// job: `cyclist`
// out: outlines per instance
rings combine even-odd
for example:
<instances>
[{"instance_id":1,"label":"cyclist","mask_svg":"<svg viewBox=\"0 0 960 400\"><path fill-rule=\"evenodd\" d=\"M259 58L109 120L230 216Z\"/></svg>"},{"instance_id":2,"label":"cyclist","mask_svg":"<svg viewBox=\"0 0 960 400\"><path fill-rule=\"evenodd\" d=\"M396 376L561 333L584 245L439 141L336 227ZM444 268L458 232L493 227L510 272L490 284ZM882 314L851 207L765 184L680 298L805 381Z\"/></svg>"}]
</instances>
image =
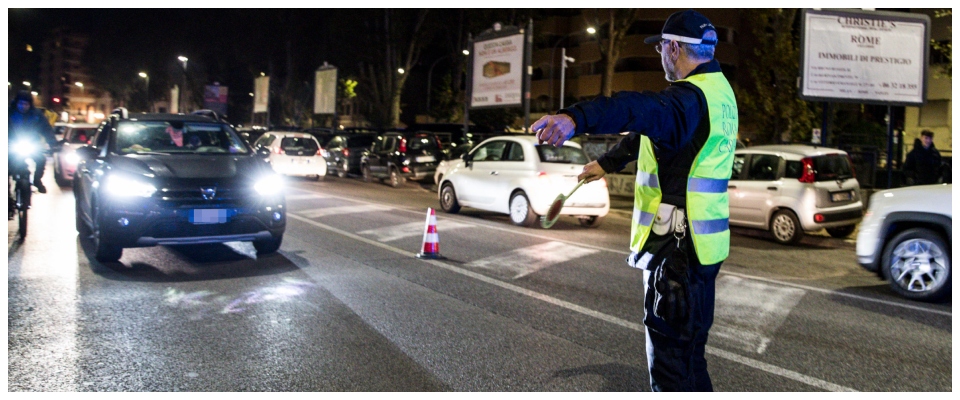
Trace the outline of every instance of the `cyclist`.
<instances>
[{"instance_id":1,"label":"cyclist","mask_svg":"<svg viewBox=\"0 0 960 400\"><path fill-rule=\"evenodd\" d=\"M57 149L58 144L53 134L52 127L44 113L35 107L33 103L33 97L29 91L19 91L13 100L9 108L8 147L19 140L26 139L39 143L41 138L49 144L51 150ZM45 171L46 158L44 152L38 152L32 156L36 166L33 178L33 184L40 193L46 193L46 189L41 180ZM8 171L13 170L8 156Z\"/></svg>"}]
</instances>

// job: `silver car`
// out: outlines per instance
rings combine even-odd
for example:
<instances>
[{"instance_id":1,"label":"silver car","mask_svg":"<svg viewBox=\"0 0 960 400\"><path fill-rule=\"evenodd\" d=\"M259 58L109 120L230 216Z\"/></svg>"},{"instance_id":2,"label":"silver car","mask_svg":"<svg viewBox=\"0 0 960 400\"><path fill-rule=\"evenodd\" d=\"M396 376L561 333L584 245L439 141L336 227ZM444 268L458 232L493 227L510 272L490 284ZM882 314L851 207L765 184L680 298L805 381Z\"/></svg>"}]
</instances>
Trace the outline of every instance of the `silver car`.
<instances>
[{"instance_id":1,"label":"silver car","mask_svg":"<svg viewBox=\"0 0 960 400\"><path fill-rule=\"evenodd\" d=\"M817 231L825 228L831 236L840 238L849 236L863 217L863 204L861 200L860 188L847 153L841 150L816 146L800 145L770 145L745 148L736 150L732 175L728 185L730 204L730 225L769 230L778 243L795 244L801 240L805 232Z\"/></svg>"}]
</instances>

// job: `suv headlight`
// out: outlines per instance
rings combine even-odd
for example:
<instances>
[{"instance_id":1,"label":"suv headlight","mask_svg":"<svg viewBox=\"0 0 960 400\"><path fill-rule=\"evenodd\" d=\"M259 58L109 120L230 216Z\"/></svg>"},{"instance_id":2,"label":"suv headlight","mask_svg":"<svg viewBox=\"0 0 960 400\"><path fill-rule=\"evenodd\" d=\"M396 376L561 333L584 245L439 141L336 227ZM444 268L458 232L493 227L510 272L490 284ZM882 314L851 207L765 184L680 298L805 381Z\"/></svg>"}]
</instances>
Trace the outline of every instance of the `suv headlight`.
<instances>
[{"instance_id":1,"label":"suv headlight","mask_svg":"<svg viewBox=\"0 0 960 400\"><path fill-rule=\"evenodd\" d=\"M258 194L266 196L279 194L283 188L283 182L281 176L267 176L261 178L255 183L254 188Z\"/></svg>"},{"instance_id":2,"label":"suv headlight","mask_svg":"<svg viewBox=\"0 0 960 400\"><path fill-rule=\"evenodd\" d=\"M158 190L152 185L129 177L114 175L109 175L106 180L105 189L108 194L120 197L150 197Z\"/></svg>"}]
</instances>

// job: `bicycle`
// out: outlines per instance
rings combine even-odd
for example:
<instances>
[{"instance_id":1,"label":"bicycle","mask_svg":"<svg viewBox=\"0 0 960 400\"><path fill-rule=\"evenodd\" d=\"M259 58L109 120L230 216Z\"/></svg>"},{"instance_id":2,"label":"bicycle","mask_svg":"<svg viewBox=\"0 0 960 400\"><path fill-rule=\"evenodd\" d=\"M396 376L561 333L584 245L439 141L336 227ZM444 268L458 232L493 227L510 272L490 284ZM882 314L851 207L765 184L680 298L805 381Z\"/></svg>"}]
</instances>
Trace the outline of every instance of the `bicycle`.
<instances>
[{"instance_id":1,"label":"bicycle","mask_svg":"<svg viewBox=\"0 0 960 400\"><path fill-rule=\"evenodd\" d=\"M8 218L16 214L18 221L18 235L21 240L25 239L27 232L28 211L31 205L31 197L32 193L29 167L25 160L32 158L35 152L39 151L39 147L35 143L28 141L21 141L13 144L8 155L9 164L8 183L8 195L9 199Z\"/></svg>"}]
</instances>

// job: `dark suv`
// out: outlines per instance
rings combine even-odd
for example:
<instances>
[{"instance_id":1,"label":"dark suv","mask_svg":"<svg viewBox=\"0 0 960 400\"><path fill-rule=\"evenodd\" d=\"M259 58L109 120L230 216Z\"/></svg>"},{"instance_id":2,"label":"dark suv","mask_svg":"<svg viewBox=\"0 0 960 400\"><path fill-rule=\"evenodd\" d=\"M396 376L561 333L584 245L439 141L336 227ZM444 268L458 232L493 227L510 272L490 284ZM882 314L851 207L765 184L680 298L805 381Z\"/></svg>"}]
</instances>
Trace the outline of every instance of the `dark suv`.
<instances>
[{"instance_id":1,"label":"dark suv","mask_svg":"<svg viewBox=\"0 0 960 400\"><path fill-rule=\"evenodd\" d=\"M361 169L365 181L369 182L376 178L381 180L388 179L391 186L398 187L407 179L419 180L433 176L438 163L444 158L440 141L436 134L425 132L387 132L377 137L370 149L364 153L361 159Z\"/></svg>"},{"instance_id":2,"label":"dark suv","mask_svg":"<svg viewBox=\"0 0 960 400\"><path fill-rule=\"evenodd\" d=\"M118 261L126 247L251 241L259 254L273 253L280 247L285 227L285 200L281 181L261 156L257 156L225 120L199 115L157 114L128 115L126 110L118 109L99 127L91 145L77 149L80 161L74 181L76 204L76 225L81 234L92 237L97 260L104 262Z\"/></svg>"},{"instance_id":3,"label":"dark suv","mask_svg":"<svg viewBox=\"0 0 960 400\"><path fill-rule=\"evenodd\" d=\"M377 138L375 134L345 134L334 136L326 145L327 154L326 159L328 173L335 173L342 178L346 177L348 173L360 170L362 156L365 150L370 149L372 145Z\"/></svg>"}]
</instances>

